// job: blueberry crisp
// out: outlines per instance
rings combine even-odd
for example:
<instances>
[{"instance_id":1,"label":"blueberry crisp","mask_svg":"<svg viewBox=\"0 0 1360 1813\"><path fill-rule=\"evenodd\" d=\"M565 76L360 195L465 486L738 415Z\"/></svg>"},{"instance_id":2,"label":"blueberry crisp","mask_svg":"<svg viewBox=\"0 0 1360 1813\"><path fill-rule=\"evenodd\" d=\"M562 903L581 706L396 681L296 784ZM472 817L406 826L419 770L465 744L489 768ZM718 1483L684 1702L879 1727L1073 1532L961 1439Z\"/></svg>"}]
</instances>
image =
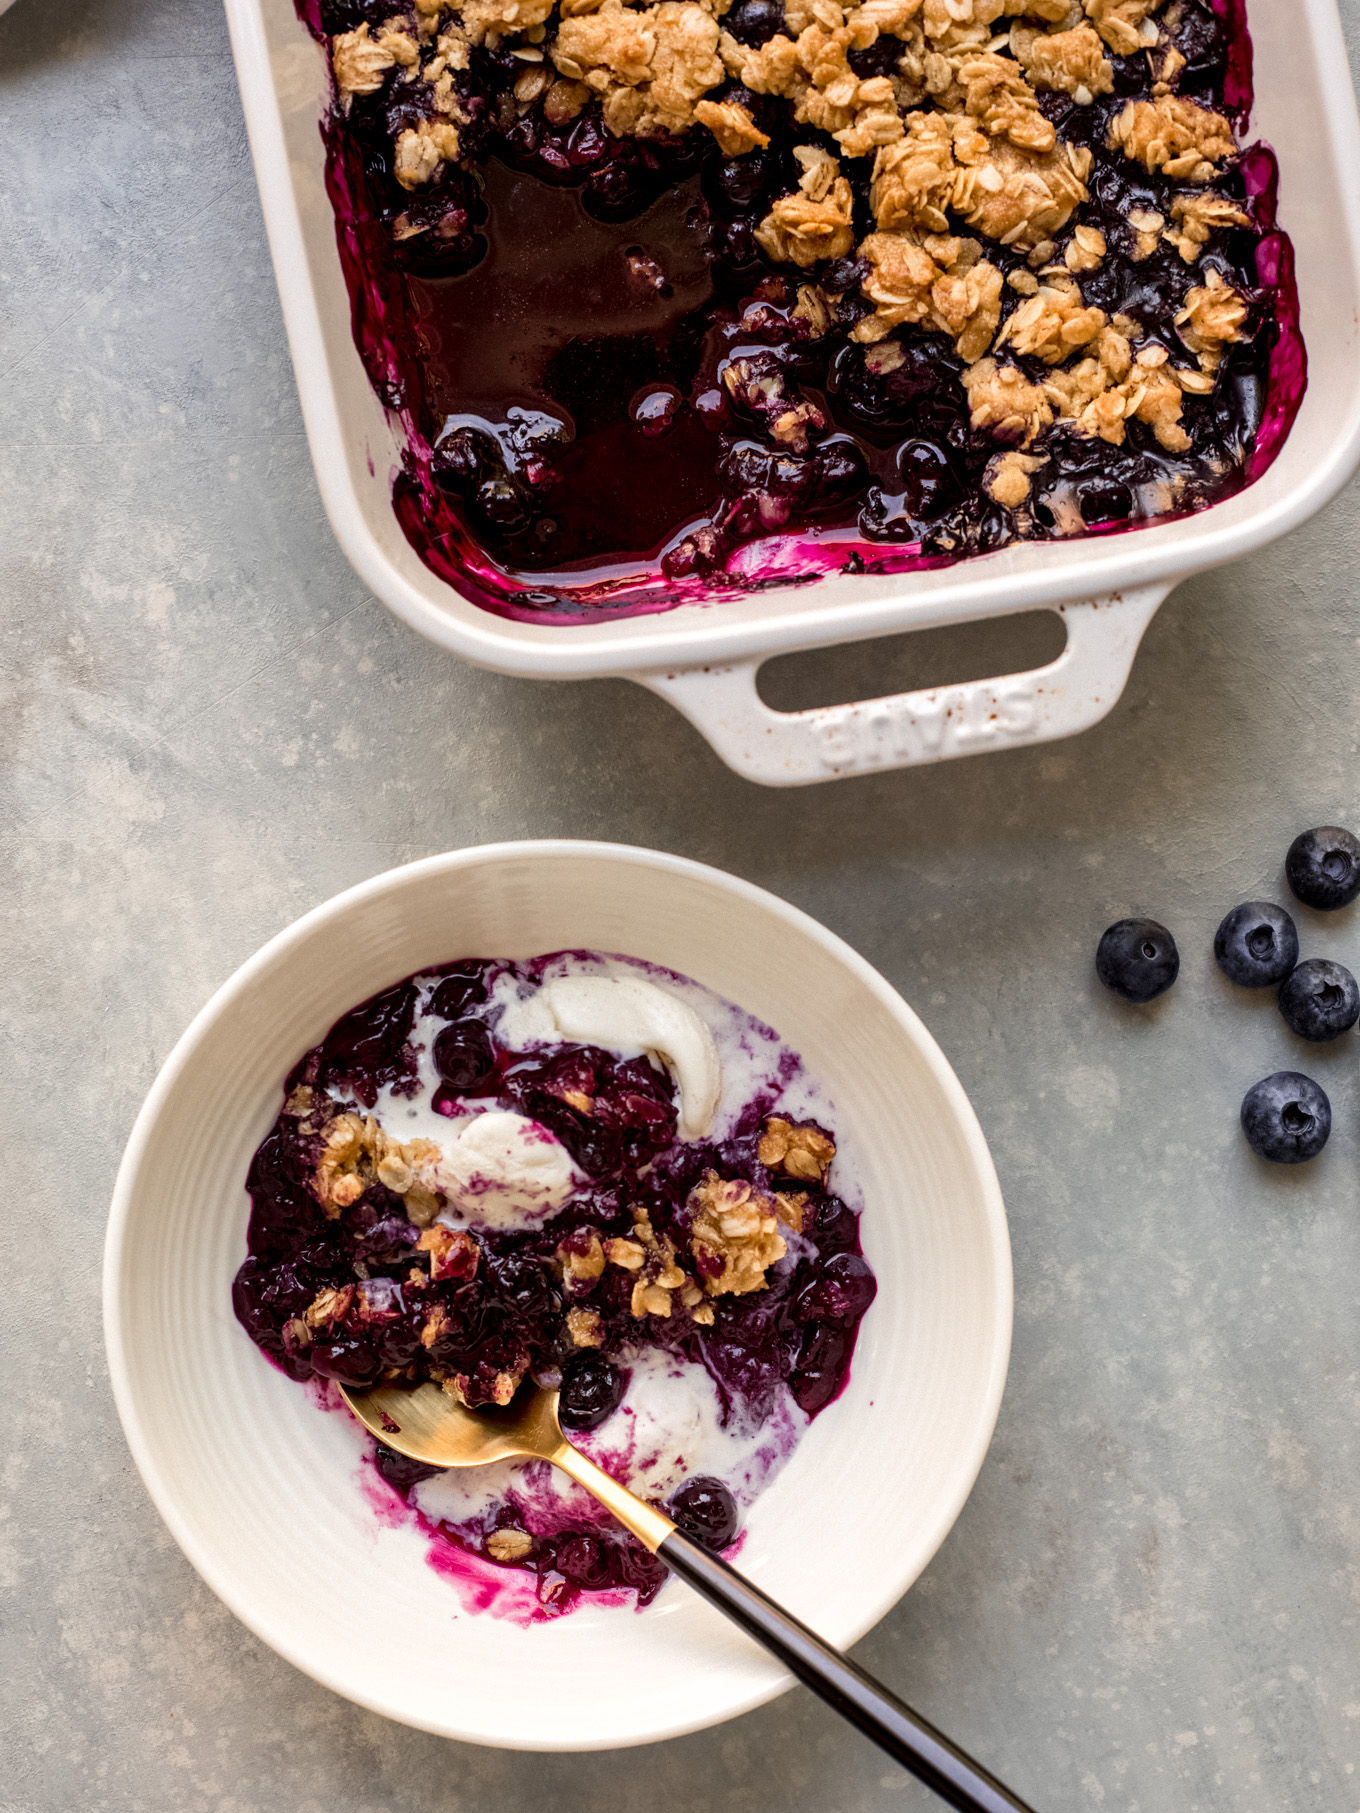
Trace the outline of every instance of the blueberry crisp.
<instances>
[{"instance_id":1,"label":"blueberry crisp","mask_svg":"<svg viewBox=\"0 0 1360 1813\"><path fill-rule=\"evenodd\" d=\"M507 1404L526 1380L559 1389L562 1425L597 1461L711 1547L730 1546L741 1514L846 1381L860 1322L876 1292L828 1103L795 1055L768 1027L686 978L627 959L568 952L527 962L465 961L414 975L348 1012L288 1077L282 1110L251 1162L249 1252L234 1281L234 1310L251 1338L291 1377L348 1384L431 1380L468 1407ZM666 1570L577 1487L539 1462L439 1474L379 1446L375 1466L450 1550L527 1578L544 1609L563 1611L585 1590L629 1591L646 1604Z\"/></svg>"},{"instance_id":2,"label":"blueberry crisp","mask_svg":"<svg viewBox=\"0 0 1360 1813\"><path fill-rule=\"evenodd\" d=\"M393 498L405 533L429 567L502 615L571 622L844 571L884 573L953 561L1022 540L1066 538L1200 509L1249 483L1273 458L1299 405L1305 370L1288 242L1275 226L1276 167L1268 148L1240 144L1251 104L1251 52L1242 0L463 0L297 0L331 62L326 169L360 355L407 443Z\"/></svg>"}]
</instances>

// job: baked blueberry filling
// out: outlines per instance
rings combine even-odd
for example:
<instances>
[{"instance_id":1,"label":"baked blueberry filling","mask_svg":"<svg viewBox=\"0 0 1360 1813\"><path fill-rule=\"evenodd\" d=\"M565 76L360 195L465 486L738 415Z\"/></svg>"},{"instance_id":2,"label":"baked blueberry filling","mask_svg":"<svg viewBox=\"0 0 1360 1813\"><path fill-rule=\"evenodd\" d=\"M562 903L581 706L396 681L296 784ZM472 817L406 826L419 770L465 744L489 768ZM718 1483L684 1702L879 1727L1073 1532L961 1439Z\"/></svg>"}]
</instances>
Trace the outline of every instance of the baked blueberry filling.
<instances>
[{"instance_id":1,"label":"baked blueberry filling","mask_svg":"<svg viewBox=\"0 0 1360 1813\"><path fill-rule=\"evenodd\" d=\"M1290 250L1275 221L1276 163L1265 146L1241 146L1252 94L1244 0L665 0L647 7L605 0L297 0L301 14L330 51L336 95L323 132L358 347L381 397L403 420L408 448L393 496L401 526L428 566L506 615L572 621L845 571L896 571L983 554L1011 543L1106 532L1204 508L1260 476L1289 429L1306 381Z\"/></svg>"},{"instance_id":2,"label":"baked blueberry filling","mask_svg":"<svg viewBox=\"0 0 1360 1813\"><path fill-rule=\"evenodd\" d=\"M858 1211L831 1183L836 1144L829 1104L771 1030L682 978L625 961L574 954L521 963L465 962L414 976L349 1011L288 1077L283 1108L251 1161L248 1254L233 1283L234 1311L249 1335L290 1377L351 1385L432 1380L470 1407L507 1403L526 1380L559 1389L562 1426L712 1547L731 1545L740 1516L808 1424L844 1388L859 1326L877 1287L860 1249ZM447 1474L434 1498L420 1490L436 1473L379 1446L377 1472L457 1545L492 1562L534 1572L543 1603L562 1610L580 1590L628 1589L646 1603L666 1571L593 1508L512 1473L470 1486Z\"/></svg>"}]
</instances>

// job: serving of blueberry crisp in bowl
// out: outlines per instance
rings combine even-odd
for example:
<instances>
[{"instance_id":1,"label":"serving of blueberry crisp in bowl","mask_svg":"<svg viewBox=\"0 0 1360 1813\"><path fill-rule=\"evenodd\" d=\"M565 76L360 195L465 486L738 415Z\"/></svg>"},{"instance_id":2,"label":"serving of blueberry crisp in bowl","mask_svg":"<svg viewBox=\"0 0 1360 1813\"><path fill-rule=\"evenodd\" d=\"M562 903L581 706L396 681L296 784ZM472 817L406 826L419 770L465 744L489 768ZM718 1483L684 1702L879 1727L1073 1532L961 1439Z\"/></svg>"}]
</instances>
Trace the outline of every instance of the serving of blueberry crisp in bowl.
<instances>
[{"instance_id":1,"label":"serving of blueberry crisp in bowl","mask_svg":"<svg viewBox=\"0 0 1360 1813\"><path fill-rule=\"evenodd\" d=\"M833 1188L834 1111L792 1051L768 1027L685 978L622 958L570 953L525 962L463 961L417 974L348 1012L288 1078L283 1107L250 1166L250 1252L233 1282L234 1310L251 1337L292 1378L355 1386L431 1380L472 1409L509 1404L526 1381L559 1389L562 1425L601 1465L716 1550L733 1545L740 1516L843 1387L876 1279L861 1253L854 1188ZM666 1566L544 1462L439 1473L378 1444L372 1464L432 1540L431 1560L503 1615L553 1616L594 1592L647 1605L666 1579ZM499 1584L482 1563L516 1574Z\"/></svg>"},{"instance_id":2,"label":"serving of blueberry crisp in bowl","mask_svg":"<svg viewBox=\"0 0 1360 1813\"><path fill-rule=\"evenodd\" d=\"M854 1644L920 1575L958 1517L987 1451L1007 1374L1013 1297L1004 1207L984 1137L957 1078L913 1011L866 961L803 912L733 876L664 853L602 843L544 840L463 849L409 864L352 887L280 932L220 987L168 1056L128 1141L110 1212L103 1299L111 1384L134 1459L170 1532L210 1587L263 1642L334 1691L405 1724L476 1742L569 1751L644 1742L699 1729L772 1698L793 1678L681 1580L670 1580L557 1469L499 1462L433 1473L376 1444L343 1395L443 1400L456 1417L513 1418L534 1395L557 1394L567 1441L837 1647Z\"/></svg>"},{"instance_id":3,"label":"serving of blueberry crisp in bowl","mask_svg":"<svg viewBox=\"0 0 1360 1813\"><path fill-rule=\"evenodd\" d=\"M1305 370L1288 240L1277 230L1274 154L1240 139L1251 103L1251 48L1242 0L664 0L643 7L618 0L297 0L333 71L326 171L359 349L374 387L404 422L406 451L393 496L403 532L428 566L491 611L532 621L660 607L759 583L767 555L786 582L802 547L817 570L885 573L946 564L1018 541L1068 539L1187 514L1241 489L1273 459L1300 404Z\"/></svg>"}]
</instances>

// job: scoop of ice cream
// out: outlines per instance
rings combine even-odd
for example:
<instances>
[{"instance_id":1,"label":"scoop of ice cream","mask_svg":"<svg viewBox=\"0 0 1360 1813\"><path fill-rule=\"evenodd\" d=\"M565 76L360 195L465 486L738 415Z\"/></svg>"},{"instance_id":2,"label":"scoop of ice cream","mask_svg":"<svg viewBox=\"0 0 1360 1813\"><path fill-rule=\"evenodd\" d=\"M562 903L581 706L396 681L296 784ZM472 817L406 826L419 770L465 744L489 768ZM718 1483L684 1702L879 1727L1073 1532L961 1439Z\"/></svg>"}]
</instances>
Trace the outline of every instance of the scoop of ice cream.
<instances>
[{"instance_id":1,"label":"scoop of ice cream","mask_svg":"<svg viewBox=\"0 0 1360 1813\"><path fill-rule=\"evenodd\" d=\"M685 1139L698 1139L708 1131L719 1106L722 1089L722 1067L712 1032L698 1014L679 997L635 976L563 976L548 981L541 992L561 1036L613 1050L636 1049L657 1055L674 1074L680 1093L679 1133Z\"/></svg>"},{"instance_id":2,"label":"scoop of ice cream","mask_svg":"<svg viewBox=\"0 0 1360 1813\"><path fill-rule=\"evenodd\" d=\"M443 1141L443 1154L435 1170L436 1186L446 1194L451 1208L466 1221L489 1228L508 1229L553 1212L585 1181L564 1146L541 1124L517 1113L495 1111L477 1115L452 1139Z\"/></svg>"}]
</instances>

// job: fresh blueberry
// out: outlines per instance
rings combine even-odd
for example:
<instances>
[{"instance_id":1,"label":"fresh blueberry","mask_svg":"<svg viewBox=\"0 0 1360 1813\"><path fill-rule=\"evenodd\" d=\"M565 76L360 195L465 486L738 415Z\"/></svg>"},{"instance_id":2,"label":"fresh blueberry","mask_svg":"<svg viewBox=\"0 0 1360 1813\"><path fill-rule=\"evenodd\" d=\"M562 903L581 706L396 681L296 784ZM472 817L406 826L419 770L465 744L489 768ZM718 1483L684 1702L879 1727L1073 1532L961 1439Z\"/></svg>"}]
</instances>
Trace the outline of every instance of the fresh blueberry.
<instances>
[{"instance_id":1,"label":"fresh blueberry","mask_svg":"<svg viewBox=\"0 0 1360 1813\"><path fill-rule=\"evenodd\" d=\"M1285 910L1270 902L1252 901L1235 907L1220 924L1214 938L1214 953L1219 966L1229 980L1244 987L1259 988L1277 984L1290 974L1298 960L1299 941L1294 921Z\"/></svg>"},{"instance_id":2,"label":"fresh blueberry","mask_svg":"<svg viewBox=\"0 0 1360 1813\"><path fill-rule=\"evenodd\" d=\"M1106 929L1100 940L1096 955L1096 970L1101 982L1128 1002L1145 1003L1164 993L1175 982L1179 969L1179 954L1173 936L1165 927L1149 919L1131 918L1118 921Z\"/></svg>"},{"instance_id":3,"label":"fresh blueberry","mask_svg":"<svg viewBox=\"0 0 1360 1813\"><path fill-rule=\"evenodd\" d=\"M1337 826L1323 826L1301 833L1291 844L1286 857L1286 873L1292 892L1306 904L1321 910L1333 910L1350 904L1360 893L1360 841L1350 832Z\"/></svg>"},{"instance_id":4,"label":"fresh blueberry","mask_svg":"<svg viewBox=\"0 0 1360 1813\"><path fill-rule=\"evenodd\" d=\"M323 1059L320 1081L343 1080L352 1084L366 1105L371 1106L376 1099L377 1088L403 1074L403 1054L413 1023L417 999L415 986L408 980L370 998L342 1017L329 1032L321 1048Z\"/></svg>"},{"instance_id":5,"label":"fresh blueberry","mask_svg":"<svg viewBox=\"0 0 1360 1813\"><path fill-rule=\"evenodd\" d=\"M1250 1146L1260 1156L1275 1163L1298 1164L1315 1157L1326 1144L1331 1128L1331 1109L1327 1095L1317 1083L1301 1073L1285 1071L1264 1078L1248 1091L1241 1106L1241 1125Z\"/></svg>"},{"instance_id":6,"label":"fresh blueberry","mask_svg":"<svg viewBox=\"0 0 1360 1813\"><path fill-rule=\"evenodd\" d=\"M497 1297L513 1321L520 1322L544 1305L548 1294L548 1281L541 1263L530 1254L513 1250L509 1252L492 1252L487 1256L483 1270L483 1278L494 1285Z\"/></svg>"},{"instance_id":7,"label":"fresh blueberry","mask_svg":"<svg viewBox=\"0 0 1360 1813\"><path fill-rule=\"evenodd\" d=\"M738 1527L738 1512L733 1496L725 1484L716 1477L697 1475L686 1480L673 1495L669 1507L671 1515L683 1533L714 1552L720 1552L731 1544Z\"/></svg>"},{"instance_id":8,"label":"fresh blueberry","mask_svg":"<svg viewBox=\"0 0 1360 1813\"><path fill-rule=\"evenodd\" d=\"M1331 1040L1349 1030L1360 1017L1360 991L1351 972L1343 966L1327 959L1313 958L1299 964L1279 989L1279 1009L1290 1027L1298 1036L1314 1042Z\"/></svg>"}]
</instances>

